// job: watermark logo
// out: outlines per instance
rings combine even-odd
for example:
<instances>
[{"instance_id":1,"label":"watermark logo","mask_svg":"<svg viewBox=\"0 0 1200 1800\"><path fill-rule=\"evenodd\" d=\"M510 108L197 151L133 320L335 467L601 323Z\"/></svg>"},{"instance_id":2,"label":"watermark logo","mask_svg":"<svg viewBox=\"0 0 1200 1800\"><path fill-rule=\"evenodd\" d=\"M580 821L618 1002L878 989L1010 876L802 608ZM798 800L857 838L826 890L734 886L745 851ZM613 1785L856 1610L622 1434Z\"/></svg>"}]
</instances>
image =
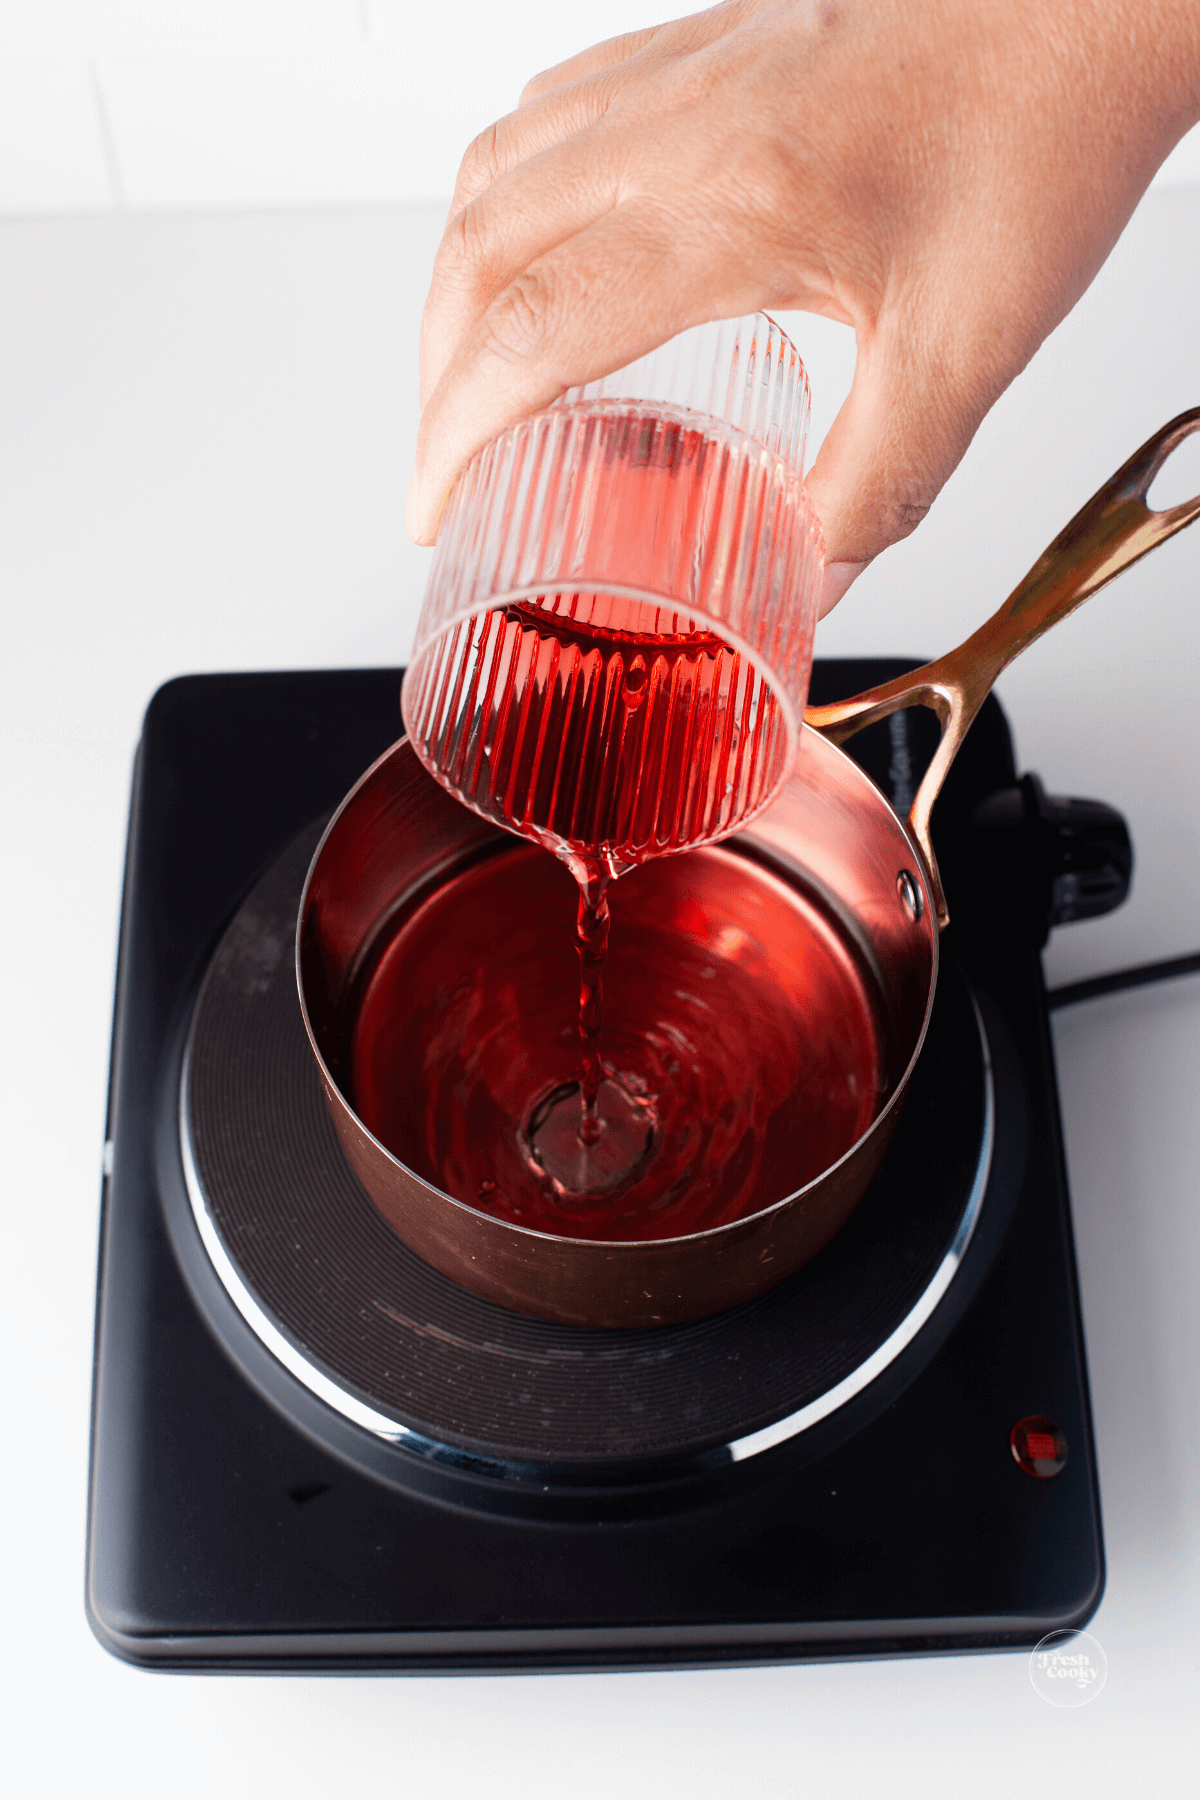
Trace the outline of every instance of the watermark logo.
<instances>
[{"instance_id":1,"label":"watermark logo","mask_svg":"<svg viewBox=\"0 0 1200 1800\"><path fill-rule=\"evenodd\" d=\"M1101 1646L1091 1634L1062 1630L1050 1634L1038 1643L1031 1655L1029 1668L1032 1685L1040 1696L1051 1704L1061 1707L1080 1707L1092 1701L1103 1687L1107 1676L1107 1659Z\"/></svg>"}]
</instances>

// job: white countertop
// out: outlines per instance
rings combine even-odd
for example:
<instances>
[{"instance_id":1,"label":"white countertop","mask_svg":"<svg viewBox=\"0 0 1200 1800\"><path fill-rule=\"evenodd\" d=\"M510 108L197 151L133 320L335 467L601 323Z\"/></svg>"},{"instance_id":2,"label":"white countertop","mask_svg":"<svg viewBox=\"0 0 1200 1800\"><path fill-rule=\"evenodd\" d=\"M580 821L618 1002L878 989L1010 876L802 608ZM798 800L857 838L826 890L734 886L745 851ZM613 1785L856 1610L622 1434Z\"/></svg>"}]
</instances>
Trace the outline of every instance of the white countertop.
<instances>
[{"instance_id":1,"label":"white countertop","mask_svg":"<svg viewBox=\"0 0 1200 1800\"><path fill-rule=\"evenodd\" d=\"M1200 1139L1200 979L1096 1001L1057 1016L1055 1028L1099 1453L1109 1578L1092 1630L1108 1654L1108 1685L1087 1708L1057 1711L1033 1693L1023 1655L667 1674L505 1678L193 1678L143 1675L115 1662L89 1636L82 1601L87 1434L100 1156L129 771L144 706L162 680L189 670L400 663L410 644L428 554L407 545L401 522L416 415L414 343L439 212L433 208L319 213L53 218L0 223L0 571L4 840L4 1336L7 1758L27 1792L325 1795L363 1788L426 1795L856 1795L1159 1794L1183 1788L1192 1734L1200 1549L1197 1295ZM1095 287L998 406L920 533L881 560L818 635L818 654L933 653L960 639L994 607L1070 515L1152 430L1200 397L1200 187L1152 192ZM1050 790L1110 800L1128 816L1137 856L1133 897L1114 917L1056 932L1046 955L1052 982L1200 948L1200 526L1155 553L1028 654L1000 684L1023 768L1037 769ZM849 382L853 344L838 326L793 321L813 378L818 436Z\"/></svg>"}]
</instances>

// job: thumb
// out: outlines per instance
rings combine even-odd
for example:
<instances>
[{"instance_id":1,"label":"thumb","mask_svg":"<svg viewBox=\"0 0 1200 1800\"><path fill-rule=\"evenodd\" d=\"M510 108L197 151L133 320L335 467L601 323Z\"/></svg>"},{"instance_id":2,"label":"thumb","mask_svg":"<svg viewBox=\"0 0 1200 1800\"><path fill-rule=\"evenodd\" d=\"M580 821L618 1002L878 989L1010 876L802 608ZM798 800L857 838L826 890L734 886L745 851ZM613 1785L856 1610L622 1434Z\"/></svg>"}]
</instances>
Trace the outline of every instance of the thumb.
<instances>
[{"instance_id":1,"label":"thumb","mask_svg":"<svg viewBox=\"0 0 1200 1800\"><path fill-rule=\"evenodd\" d=\"M854 380L805 484L821 522L826 548L825 574L818 616L829 612L875 555L915 530L964 453L993 396L980 401L976 384L955 375L944 360L926 350L914 351L860 330Z\"/></svg>"}]
</instances>

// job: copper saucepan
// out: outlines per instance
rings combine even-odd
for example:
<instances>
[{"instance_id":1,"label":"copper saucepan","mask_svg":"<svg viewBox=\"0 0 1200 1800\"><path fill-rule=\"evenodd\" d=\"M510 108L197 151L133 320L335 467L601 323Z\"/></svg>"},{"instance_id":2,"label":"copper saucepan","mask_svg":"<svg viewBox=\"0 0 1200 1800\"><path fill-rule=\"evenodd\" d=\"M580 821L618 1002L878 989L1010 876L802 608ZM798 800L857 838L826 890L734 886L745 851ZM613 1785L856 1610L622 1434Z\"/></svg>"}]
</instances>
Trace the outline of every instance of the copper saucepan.
<instances>
[{"instance_id":1,"label":"copper saucepan","mask_svg":"<svg viewBox=\"0 0 1200 1800\"><path fill-rule=\"evenodd\" d=\"M808 709L798 766L776 802L731 844L651 863L613 890L614 944L650 929L687 929L707 953L734 924L753 959L756 917L774 943L769 978L784 996L803 993L804 971L792 966L779 925L792 905L827 935L838 935L878 1025L879 1103L873 1119L841 1155L772 1205L707 1230L635 1241L606 1241L528 1228L452 1197L365 1126L356 1109L356 1076L350 1051L363 975L432 894L500 849L539 860L526 868L569 881L547 853L524 847L456 802L427 775L405 739L396 744L360 779L330 822L308 872L297 926L297 971L302 1011L335 1127L348 1159L376 1207L409 1246L447 1276L503 1306L560 1323L635 1328L708 1316L766 1291L810 1260L845 1223L872 1181L893 1135L930 1018L938 971L938 931L949 917L929 831L933 805L964 736L1000 672L1024 648L1134 561L1200 516L1200 498L1158 513L1147 505L1147 491L1169 454L1200 425L1198 407L1164 426L1072 519L993 617L957 649L920 670L845 702ZM943 722L940 744L903 825L863 771L837 747L864 726L912 704L931 707ZM487 905L469 911L481 955L503 943ZM421 967L411 977L413 1019L421 1010Z\"/></svg>"}]
</instances>

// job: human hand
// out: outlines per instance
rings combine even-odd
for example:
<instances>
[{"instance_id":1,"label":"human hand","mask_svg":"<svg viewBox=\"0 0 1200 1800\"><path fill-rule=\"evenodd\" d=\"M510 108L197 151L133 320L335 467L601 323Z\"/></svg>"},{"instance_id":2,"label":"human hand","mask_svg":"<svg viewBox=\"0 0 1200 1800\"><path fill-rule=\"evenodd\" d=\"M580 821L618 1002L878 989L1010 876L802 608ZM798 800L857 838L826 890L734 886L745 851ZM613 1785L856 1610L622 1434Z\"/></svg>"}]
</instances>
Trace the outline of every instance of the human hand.
<instances>
[{"instance_id":1,"label":"human hand","mask_svg":"<svg viewBox=\"0 0 1200 1800\"><path fill-rule=\"evenodd\" d=\"M1200 113L1200 13L1193 0L734 0L706 12L597 46L529 83L517 110L479 137L465 156L426 306L421 341L422 416L408 522L416 540L431 543L455 472L495 433L574 386L623 366L691 324L768 308L817 312L853 325L858 345L854 383L807 480L826 537L825 613L875 554L914 529L957 464L988 409L1093 279L1163 157Z\"/></svg>"}]
</instances>

